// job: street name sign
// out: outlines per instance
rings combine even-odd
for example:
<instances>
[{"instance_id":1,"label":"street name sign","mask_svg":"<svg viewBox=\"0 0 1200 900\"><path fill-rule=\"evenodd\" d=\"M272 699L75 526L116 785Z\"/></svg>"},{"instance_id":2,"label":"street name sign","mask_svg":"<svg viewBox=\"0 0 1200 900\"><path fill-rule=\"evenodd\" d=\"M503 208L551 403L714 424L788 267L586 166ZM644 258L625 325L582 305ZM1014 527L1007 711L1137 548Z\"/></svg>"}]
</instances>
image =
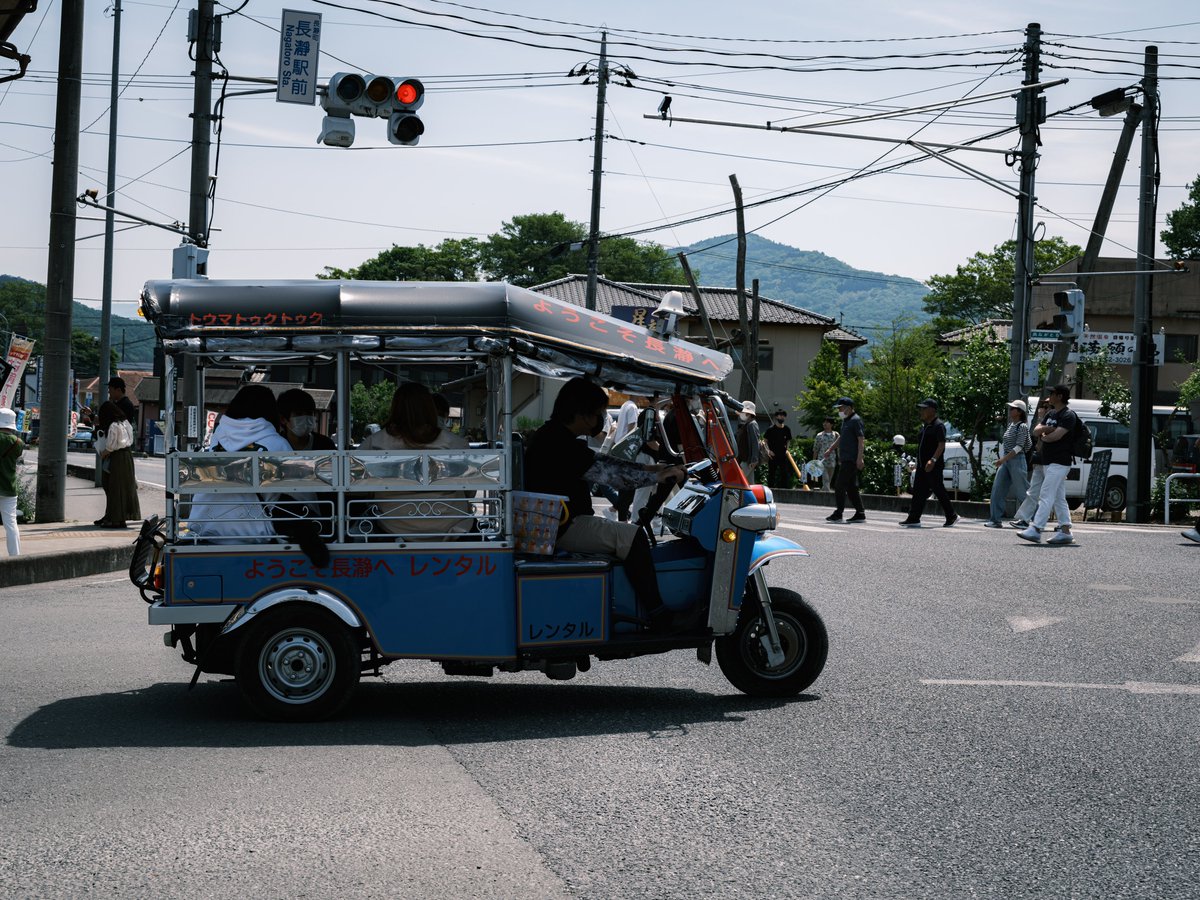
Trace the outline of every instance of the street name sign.
<instances>
[{"instance_id":1,"label":"street name sign","mask_svg":"<svg viewBox=\"0 0 1200 900\"><path fill-rule=\"evenodd\" d=\"M321 14L284 9L281 18L279 61L276 102L314 105L316 101L321 25Z\"/></svg>"}]
</instances>

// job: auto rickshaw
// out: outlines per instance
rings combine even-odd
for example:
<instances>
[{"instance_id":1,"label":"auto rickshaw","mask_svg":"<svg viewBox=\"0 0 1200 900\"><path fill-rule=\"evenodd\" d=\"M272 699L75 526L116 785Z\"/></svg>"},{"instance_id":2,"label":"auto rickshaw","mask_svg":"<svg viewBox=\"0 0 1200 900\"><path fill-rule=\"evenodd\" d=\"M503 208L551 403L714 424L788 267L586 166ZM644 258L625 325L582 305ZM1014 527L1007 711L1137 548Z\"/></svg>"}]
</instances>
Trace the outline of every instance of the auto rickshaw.
<instances>
[{"instance_id":1,"label":"auto rickshaw","mask_svg":"<svg viewBox=\"0 0 1200 900\"><path fill-rule=\"evenodd\" d=\"M308 721L333 715L347 703L360 679L402 659L434 660L450 675L479 676L534 670L565 681L597 662L688 649L709 664L714 646L722 673L740 691L766 697L796 696L819 676L826 660L828 639L821 618L796 592L769 586L764 572L771 560L808 554L797 544L773 533L778 514L769 488L748 484L735 461L729 410L739 408L719 387L733 366L727 354L684 340L677 332L678 305L665 302L644 327L503 283L410 283L339 281L232 281L201 279L147 282L140 303L165 352L166 492L164 517L144 522L131 565L131 578L149 605L149 624L166 627L165 642L199 673L232 674L250 706L262 717ZM621 564L613 558L555 553L552 542L530 540L522 475L523 441L515 426L530 396L581 374L625 395L663 398L675 411L688 478L670 497L660 490L639 513L644 526L660 511L663 528L652 550L663 600L672 610L700 612L683 631L648 630ZM205 393L205 378L234 370L246 381L298 382L332 390L336 451L225 450L204 445L215 392ZM365 378L418 379L432 372L462 398L463 428L475 440L457 449L363 450L351 443L352 385ZM201 516L225 502L261 518L261 535L222 537ZM309 547L287 519L302 497ZM447 506L470 527L445 527ZM403 535L385 526L390 515L406 519Z\"/></svg>"}]
</instances>

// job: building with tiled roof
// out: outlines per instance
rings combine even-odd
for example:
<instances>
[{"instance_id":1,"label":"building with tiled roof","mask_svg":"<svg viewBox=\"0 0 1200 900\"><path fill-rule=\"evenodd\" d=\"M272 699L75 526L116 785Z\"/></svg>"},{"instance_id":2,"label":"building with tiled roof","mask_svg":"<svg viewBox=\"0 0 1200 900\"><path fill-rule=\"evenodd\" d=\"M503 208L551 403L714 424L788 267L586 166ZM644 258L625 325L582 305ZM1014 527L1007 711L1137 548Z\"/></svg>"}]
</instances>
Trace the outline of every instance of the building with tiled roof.
<instances>
[{"instance_id":1,"label":"building with tiled roof","mask_svg":"<svg viewBox=\"0 0 1200 900\"><path fill-rule=\"evenodd\" d=\"M866 343L866 339L843 328L832 318L759 295L759 375L755 400L762 416L776 409L795 410L797 396L803 389L809 364L826 338L837 341L843 350L843 358L851 350ZM655 308L669 291L680 291L688 317L680 325L681 333L690 341L707 345L708 339L689 287L669 284L625 284L599 278L597 282L596 309L603 313L638 323ZM699 291L712 325L717 344L735 357L735 372L725 381L725 390L739 396L741 375L736 363L739 354L731 346L740 328L736 288L701 286ZM585 306L587 279L585 275L572 275L534 287L535 291L580 306ZM748 315L751 304L747 295Z\"/></svg>"}]
</instances>

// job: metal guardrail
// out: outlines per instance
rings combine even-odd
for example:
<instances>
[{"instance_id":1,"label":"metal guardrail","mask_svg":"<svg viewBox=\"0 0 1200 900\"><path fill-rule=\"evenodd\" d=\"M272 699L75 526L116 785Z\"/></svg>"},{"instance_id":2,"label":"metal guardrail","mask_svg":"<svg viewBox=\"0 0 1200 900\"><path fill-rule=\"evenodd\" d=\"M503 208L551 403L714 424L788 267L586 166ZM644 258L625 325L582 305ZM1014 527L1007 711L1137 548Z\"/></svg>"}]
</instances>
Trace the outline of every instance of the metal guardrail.
<instances>
[{"instance_id":1,"label":"metal guardrail","mask_svg":"<svg viewBox=\"0 0 1200 900\"><path fill-rule=\"evenodd\" d=\"M1172 502L1181 503L1200 503L1200 499L1194 497L1178 498L1174 501L1171 500L1171 482L1175 479L1200 479L1200 473L1173 473L1168 475L1165 481L1164 496L1164 524L1170 525L1170 505Z\"/></svg>"}]
</instances>

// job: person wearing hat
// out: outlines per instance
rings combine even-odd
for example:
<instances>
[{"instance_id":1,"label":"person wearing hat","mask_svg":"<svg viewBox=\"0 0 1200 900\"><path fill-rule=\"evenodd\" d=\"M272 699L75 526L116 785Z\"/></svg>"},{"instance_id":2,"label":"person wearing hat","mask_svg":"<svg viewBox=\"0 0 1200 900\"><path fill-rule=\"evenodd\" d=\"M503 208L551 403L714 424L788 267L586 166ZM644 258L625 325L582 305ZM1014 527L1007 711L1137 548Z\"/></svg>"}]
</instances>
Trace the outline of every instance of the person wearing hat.
<instances>
[{"instance_id":1,"label":"person wearing hat","mask_svg":"<svg viewBox=\"0 0 1200 900\"><path fill-rule=\"evenodd\" d=\"M830 522L841 522L847 499L855 507L855 514L847 521L851 523L866 522L866 517L858 486L859 474L864 467L865 431L862 420L855 411L853 399L843 396L834 403L842 422L840 433L833 447L837 453L838 467L835 483L835 511L825 519Z\"/></svg>"},{"instance_id":2,"label":"person wearing hat","mask_svg":"<svg viewBox=\"0 0 1200 900\"><path fill-rule=\"evenodd\" d=\"M739 423L736 434L737 450L737 460L748 483L755 483L755 470L759 462L761 437L756 418L756 406L753 401L747 400L742 403L742 410L738 416Z\"/></svg>"},{"instance_id":3,"label":"person wearing hat","mask_svg":"<svg viewBox=\"0 0 1200 900\"><path fill-rule=\"evenodd\" d=\"M787 412L778 408L773 414L773 423L763 432L763 441L768 455L768 484L772 489L786 488L790 483L789 465L787 461L789 445L793 436L791 430L786 424Z\"/></svg>"},{"instance_id":4,"label":"person wearing hat","mask_svg":"<svg viewBox=\"0 0 1200 900\"><path fill-rule=\"evenodd\" d=\"M20 461L25 443L16 431L16 414L11 408L0 408L0 511L6 538L8 556L19 556L20 550L17 505L17 466Z\"/></svg>"},{"instance_id":5,"label":"person wearing hat","mask_svg":"<svg viewBox=\"0 0 1200 900\"><path fill-rule=\"evenodd\" d=\"M984 526L991 528L1001 528L1007 498L1012 494L1022 501L1028 490L1028 467L1025 455L1032 445L1027 421L1028 411L1025 401L1018 399L1007 404L1009 422L1001 440L1001 451L996 463L996 472L991 494L989 519Z\"/></svg>"},{"instance_id":6,"label":"person wearing hat","mask_svg":"<svg viewBox=\"0 0 1200 900\"><path fill-rule=\"evenodd\" d=\"M917 404L923 424L918 441L916 477L914 481L908 516L898 524L905 527L919 527L925 504L931 493L938 499L945 515L944 527L952 527L959 518L954 509L943 481L944 457L946 438L945 426L938 417L938 402L932 398L928 398Z\"/></svg>"}]
</instances>

